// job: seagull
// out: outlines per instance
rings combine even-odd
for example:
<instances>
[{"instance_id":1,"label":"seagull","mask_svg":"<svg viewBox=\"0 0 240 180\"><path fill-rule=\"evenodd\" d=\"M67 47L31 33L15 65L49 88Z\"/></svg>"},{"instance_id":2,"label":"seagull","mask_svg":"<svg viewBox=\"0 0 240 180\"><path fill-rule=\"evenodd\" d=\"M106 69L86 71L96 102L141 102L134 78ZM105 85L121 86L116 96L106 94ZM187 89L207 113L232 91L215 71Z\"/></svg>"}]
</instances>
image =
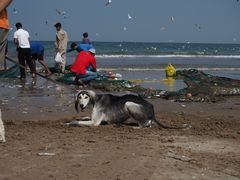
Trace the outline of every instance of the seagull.
<instances>
[{"instance_id":1,"label":"seagull","mask_svg":"<svg viewBox=\"0 0 240 180\"><path fill-rule=\"evenodd\" d=\"M200 30L201 30L201 26L197 25L199 24L194 24L196 27L197 28Z\"/></svg>"},{"instance_id":2,"label":"seagull","mask_svg":"<svg viewBox=\"0 0 240 180\"><path fill-rule=\"evenodd\" d=\"M108 3L107 1L105 5L107 6L112 3L112 0L108 0Z\"/></svg>"},{"instance_id":3,"label":"seagull","mask_svg":"<svg viewBox=\"0 0 240 180\"><path fill-rule=\"evenodd\" d=\"M123 30L126 31L127 29L128 28L124 26Z\"/></svg>"},{"instance_id":4,"label":"seagull","mask_svg":"<svg viewBox=\"0 0 240 180\"><path fill-rule=\"evenodd\" d=\"M16 8L14 8L13 11L14 14L17 14L18 12Z\"/></svg>"},{"instance_id":5,"label":"seagull","mask_svg":"<svg viewBox=\"0 0 240 180\"><path fill-rule=\"evenodd\" d=\"M128 12L128 18L129 20L133 18L131 16Z\"/></svg>"},{"instance_id":6,"label":"seagull","mask_svg":"<svg viewBox=\"0 0 240 180\"><path fill-rule=\"evenodd\" d=\"M57 8L56 11L60 16L61 14L61 10L60 12Z\"/></svg>"},{"instance_id":7,"label":"seagull","mask_svg":"<svg viewBox=\"0 0 240 180\"><path fill-rule=\"evenodd\" d=\"M171 16L171 21L174 22L175 21L175 17L173 16Z\"/></svg>"},{"instance_id":8,"label":"seagull","mask_svg":"<svg viewBox=\"0 0 240 180\"><path fill-rule=\"evenodd\" d=\"M155 52L157 49L157 47L151 47Z\"/></svg>"},{"instance_id":9,"label":"seagull","mask_svg":"<svg viewBox=\"0 0 240 180\"><path fill-rule=\"evenodd\" d=\"M56 8L56 12L65 19L66 17L66 11L61 11L57 9Z\"/></svg>"}]
</instances>

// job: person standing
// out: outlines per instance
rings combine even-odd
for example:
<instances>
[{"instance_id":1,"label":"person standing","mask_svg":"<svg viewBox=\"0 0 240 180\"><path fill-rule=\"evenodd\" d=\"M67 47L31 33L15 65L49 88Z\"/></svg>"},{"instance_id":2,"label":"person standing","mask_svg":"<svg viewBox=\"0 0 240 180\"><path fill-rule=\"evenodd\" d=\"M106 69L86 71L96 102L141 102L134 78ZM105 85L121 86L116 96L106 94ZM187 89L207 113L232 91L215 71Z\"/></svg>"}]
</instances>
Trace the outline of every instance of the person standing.
<instances>
[{"instance_id":1,"label":"person standing","mask_svg":"<svg viewBox=\"0 0 240 180\"><path fill-rule=\"evenodd\" d=\"M7 39L9 31L10 26L9 24L7 10L6 8L9 6L12 1L13 0L1 0L0 3L0 71L2 70L6 70L6 66L5 57L7 50Z\"/></svg>"},{"instance_id":2,"label":"person standing","mask_svg":"<svg viewBox=\"0 0 240 180\"><path fill-rule=\"evenodd\" d=\"M22 66L26 67L26 62L30 69L31 75L32 73L32 78L35 78L36 76L36 69L35 65L32 60L31 56L31 52L29 38L30 38L29 34L26 30L22 29L22 24L19 22L15 25L17 30L14 34L14 42L17 47L19 64L23 65ZM20 68L20 78L21 80L25 80L26 76L26 72L25 68L21 67Z\"/></svg>"},{"instance_id":3,"label":"person standing","mask_svg":"<svg viewBox=\"0 0 240 180\"><path fill-rule=\"evenodd\" d=\"M57 33L56 34L56 39L55 44L56 54L59 53L61 55L62 61L61 63L56 63L56 67L62 72L60 73L64 73L65 72L66 58L67 47L68 37L67 32L63 30L61 23L60 24L59 22L54 25L56 29Z\"/></svg>"},{"instance_id":4,"label":"person standing","mask_svg":"<svg viewBox=\"0 0 240 180\"><path fill-rule=\"evenodd\" d=\"M89 33L85 32L83 34L82 44L91 44L91 42L89 38L88 39L88 34Z\"/></svg>"}]
</instances>

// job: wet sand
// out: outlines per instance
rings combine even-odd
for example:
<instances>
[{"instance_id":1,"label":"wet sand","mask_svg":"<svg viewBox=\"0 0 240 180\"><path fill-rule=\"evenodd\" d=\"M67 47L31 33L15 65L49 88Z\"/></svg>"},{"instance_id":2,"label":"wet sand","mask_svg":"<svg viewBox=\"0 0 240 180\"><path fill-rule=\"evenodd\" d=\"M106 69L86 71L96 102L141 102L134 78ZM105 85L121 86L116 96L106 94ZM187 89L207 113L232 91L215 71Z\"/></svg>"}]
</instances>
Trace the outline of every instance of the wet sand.
<instances>
[{"instance_id":1,"label":"wet sand","mask_svg":"<svg viewBox=\"0 0 240 180\"><path fill-rule=\"evenodd\" d=\"M15 81L1 81L1 93L0 100L2 113L6 131L6 143L0 145L0 180L29 179L111 179L125 180L130 179L147 180L170 179L240 179L240 117L240 97L230 97L223 101L215 103L181 103L159 99L149 99L154 105L157 120L167 125L179 126L185 123L189 124L193 127L188 130L170 130L154 128L142 129L134 129L129 125L116 126L112 125L103 125L99 127L68 127L64 123L71 120L90 115L90 109L77 114L74 109L74 87L68 88L48 82L39 80L36 87L32 87L30 83L24 86Z\"/></svg>"}]
</instances>

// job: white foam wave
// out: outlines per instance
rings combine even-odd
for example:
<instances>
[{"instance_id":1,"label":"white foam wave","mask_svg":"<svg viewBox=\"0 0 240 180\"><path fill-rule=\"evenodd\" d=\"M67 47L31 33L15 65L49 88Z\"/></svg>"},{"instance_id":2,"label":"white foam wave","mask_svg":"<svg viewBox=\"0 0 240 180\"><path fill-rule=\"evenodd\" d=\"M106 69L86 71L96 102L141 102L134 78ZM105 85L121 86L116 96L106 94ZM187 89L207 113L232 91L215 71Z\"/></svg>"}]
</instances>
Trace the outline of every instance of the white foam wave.
<instances>
[{"instance_id":1,"label":"white foam wave","mask_svg":"<svg viewBox=\"0 0 240 180\"><path fill-rule=\"evenodd\" d=\"M199 57L204 58L225 58L240 59L240 55L108 55L104 54L102 55L98 55L95 57L100 58L147 58L145 57L150 58L201 58Z\"/></svg>"},{"instance_id":2,"label":"white foam wave","mask_svg":"<svg viewBox=\"0 0 240 180\"><path fill-rule=\"evenodd\" d=\"M163 71L166 69L164 68L98 68L99 71ZM240 68L212 68L205 67L201 68L193 68L196 69L200 71L240 71ZM190 69L192 68L179 68L176 70L181 70Z\"/></svg>"}]
</instances>

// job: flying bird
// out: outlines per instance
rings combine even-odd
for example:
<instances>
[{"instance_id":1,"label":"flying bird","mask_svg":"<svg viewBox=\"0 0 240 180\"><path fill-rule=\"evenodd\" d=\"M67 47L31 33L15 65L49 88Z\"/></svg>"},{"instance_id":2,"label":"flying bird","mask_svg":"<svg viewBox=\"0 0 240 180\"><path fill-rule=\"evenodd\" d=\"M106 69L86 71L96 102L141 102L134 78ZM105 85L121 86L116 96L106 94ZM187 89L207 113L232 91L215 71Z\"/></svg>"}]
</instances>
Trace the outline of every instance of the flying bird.
<instances>
[{"instance_id":1,"label":"flying bird","mask_svg":"<svg viewBox=\"0 0 240 180\"><path fill-rule=\"evenodd\" d=\"M202 29L201 26L197 25L199 24L194 24L196 28L198 28L200 31Z\"/></svg>"},{"instance_id":2,"label":"flying bird","mask_svg":"<svg viewBox=\"0 0 240 180\"><path fill-rule=\"evenodd\" d=\"M172 22L175 22L175 18L176 17L172 16L170 17Z\"/></svg>"},{"instance_id":3,"label":"flying bird","mask_svg":"<svg viewBox=\"0 0 240 180\"><path fill-rule=\"evenodd\" d=\"M112 3L112 0L108 0L105 5L107 6Z\"/></svg>"},{"instance_id":4,"label":"flying bird","mask_svg":"<svg viewBox=\"0 0 240 180\"><path fill-rule=\"evenodd\" d=\"M125 32L127 29L127 27L125 25L123 29Z\"/></svg>"},{"instance_id":5,"label":"flying bird","mask_svg":"<svg viewBox=\"0 0 240 180\"><path fill-rule=\"evenodd\" d=\"M151 47L155 52L157 49L157 47Z\"/></svg>"},{"instance_id":6,"label":"flying bird","mask_svg":"<svg viewBox=\"0 0 240 180\"><path fill-rule=\"evenodd\" d=\"M133 18L131 16L128 12L128 18L129 20Z\"/></svg>"},{"instance_id":7,"label":"flying bird","mask_svg":"<svg viewBox=\"0 0 240 180\"><path fill-rule=\"evenodd\" d=\"M66 11L61 11L57 9L56 8L56 12L65 19L66 17Z\"/></svg>"},{"instance_id":8,"label":"flying bird","mask_svg":"<svg viewBox=\"0 0 240 180\"><path fill-rule=\"evenodd\" d=\"M18 12L18 11L15 7L13 10L14 15L15 14L19 13Z\"/></svg>"}]
</instances>

